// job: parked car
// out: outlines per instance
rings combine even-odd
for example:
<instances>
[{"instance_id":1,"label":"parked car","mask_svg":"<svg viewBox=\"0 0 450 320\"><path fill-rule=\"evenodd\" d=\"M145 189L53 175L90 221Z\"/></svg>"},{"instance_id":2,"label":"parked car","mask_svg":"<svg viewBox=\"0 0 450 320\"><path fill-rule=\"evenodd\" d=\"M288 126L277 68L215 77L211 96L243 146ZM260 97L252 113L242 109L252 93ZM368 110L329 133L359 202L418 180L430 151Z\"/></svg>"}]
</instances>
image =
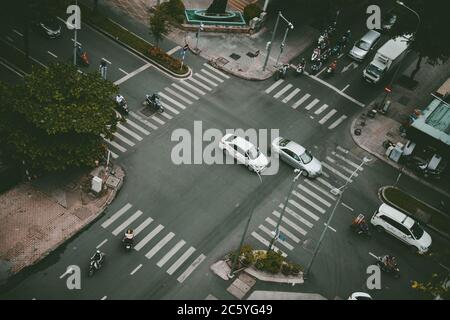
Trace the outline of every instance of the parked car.
<instances>
[{"instance_id":1,"label":"parked car","mask_svg":"<svg viewBox=\"0 0 450 320\"><path fill-rule=\"evenodd\" d=\"M302 146L295 142L288 139L282 137L278 137L272 141L271 150L274 152L278 153L281 159L282 160L293 167L302 170L302 176L313 178L321 175L322 171L322 167L321 162L314 157L309 150L306 149Z\"/></svg>"},{"instance_id":2,"label":"parked car","mask_svg":"<svg viewBox=\"0 0 450 320\"><path fill-rule=\"evenodd\" d=\"M362 292L354 292L349 296L348 300L373 300L371 296L369 294Z\"/></svg>"},{"instance_id":3,"label":"parked car","mask_svg":"<svg viewBox=\"0 0 450 320\"><path fill-rule=\"evenodd\" d=\"M364 60L367 55L376 45L380 38L381 34L378 32L374 30L369 30L361 39L356 42L355 43L353 47L349 52L349 56L353 59L359 61L360 61Z\"/></svg>"},{"instance_id":4,"label":"parked car","mask_svg":"<svg viewBox=\"0 0 450 320\"><path fill-rule=\"evenodd\" d=\"M259 173L263 171L269 164L268 158L255 146L251 143L245 139L234 134L226 134L219 143L219 148L223 150L224 153L229 153L232 157L236 159L238 163L244 164L250 171L254 171Z\"/></svg>"},{"instance_id":5,"label":"parked car","mask_svg":"<svg viewBox=\"0 0 450 320\"><path fill-rule=\"evenodd\" d=\"M36 29L37 27L38 32L51 39L58 38L61 34L61 25L57 19L55 18L48 18L40 21L36 24Z\"/></svg>"},{"instance_id":6,"label":"parked car","mask_svg":"<svg viewBox=\"0 0 450 320\"><path fill-rule=\"evenodd\" d=\"M396 209L386 204L382 204L372 217L370 222L380 231L385 231L410 246L416 251L421 254L426 253L429 249L432 243L431 237L415 220Z\"/></svg>"}]
</instances>

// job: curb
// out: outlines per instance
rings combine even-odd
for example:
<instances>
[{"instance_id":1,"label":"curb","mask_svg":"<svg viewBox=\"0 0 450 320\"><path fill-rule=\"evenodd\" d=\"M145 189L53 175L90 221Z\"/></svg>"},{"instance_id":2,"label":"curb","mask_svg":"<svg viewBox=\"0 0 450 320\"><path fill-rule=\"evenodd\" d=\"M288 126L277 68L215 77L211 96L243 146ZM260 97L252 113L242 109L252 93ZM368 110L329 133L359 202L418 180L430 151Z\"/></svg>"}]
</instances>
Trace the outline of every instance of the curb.
<instances>
[{"instance_id":1,"label":"curb","mask_svg":"<svg viewBox=\"0 0 450 320\"><path fill-rule=\"evenodd\" d=\"M174 77L181 79L187 78L192 75L192 69L187 65L188 72L184 74L177 74L163 66L157 62L146 56L140 52L113 36L99 27L90 23L87 23L90 27L111 39L136 55L145 60L151 63L158 68ZM109 20L125 29L128 32L138 37L144 41L151 45L149 42L135 34L130 31L114 21L108 18Z\"/></svg>"}]
</instances>

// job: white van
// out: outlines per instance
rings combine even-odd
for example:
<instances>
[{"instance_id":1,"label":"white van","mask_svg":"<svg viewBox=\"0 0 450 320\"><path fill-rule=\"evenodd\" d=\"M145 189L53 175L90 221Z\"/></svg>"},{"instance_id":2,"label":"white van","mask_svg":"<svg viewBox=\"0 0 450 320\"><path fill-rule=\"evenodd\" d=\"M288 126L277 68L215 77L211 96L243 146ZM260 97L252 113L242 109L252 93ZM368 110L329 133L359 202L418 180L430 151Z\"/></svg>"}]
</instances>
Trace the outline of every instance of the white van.
<instances>
[{"instance_id":1,"label":"white van","mask_svg":"<svg viewBox=\"0 0 450 320\"><path fill-rule=\"evenodd\" d=\"M415 248L418 253L422 254L428 251L432 242L431 236L425 231L422 228L415 220L396 209L386 204L382 204L372 217L370 222L380 231L385 231L407 244Z\"/></svg>"}]
</instances>

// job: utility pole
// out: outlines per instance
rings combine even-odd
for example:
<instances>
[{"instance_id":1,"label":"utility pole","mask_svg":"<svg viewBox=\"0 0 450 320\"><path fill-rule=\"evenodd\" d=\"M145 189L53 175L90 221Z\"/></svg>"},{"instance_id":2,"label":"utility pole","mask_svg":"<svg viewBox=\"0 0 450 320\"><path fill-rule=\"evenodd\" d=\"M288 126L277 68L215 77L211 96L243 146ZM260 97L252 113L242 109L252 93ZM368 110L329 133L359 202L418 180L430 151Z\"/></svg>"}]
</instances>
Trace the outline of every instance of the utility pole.
<instances>
[{"instance_id":1,"label":"utility pole","mask_svg":"<svg viewBox=\"0 0 450 320\"><path fill-rule=\"evenodd\" d=\"M77 66L77 31L78 27L75 22L74 31L74 55L73 60L74 66ZM78 0L76 0L76 6L78 6Z\"/></svg>"},{"instance_id":2,"label":"utility pole","mask_svg":"<svg viewBox=\"0 0 450 320\"><path fill-rule=\"evenodd\" d=\"M272 46L275 36L279 21L281 15L281 11L279 11L278 14L274 29L272 35L271 41L268 43L268 47L266 56L265 61L263 67L263 71L265 71L270 54Z\"/></svg>"},{"instance_id":3,"label":"utility pole","mask_svg":"<svg viewBox=\"0 0 450 320\"><path fill-rule=\"evenodd\" d=\"M198 49L198 44L200 35L200 31L203 31L204 24L202 23L200 23L199 27L196 34L196 39L197 37L196 44L196 52Z\"/></svg>"},{"instance_id":4,"label":"utility pole","mask_svg":"<svg viewBox=\"0 0 450 320\"><path fill-rule=\"evenodd\" d=\"M280 45L280 51L276 61L276 65L278 65L279 60L284 49L285 43L289 29L293 29L294 28L292 24L293 23L289 23L287 28L286 29L282 43Z\"/></svg>"}]
</instances>

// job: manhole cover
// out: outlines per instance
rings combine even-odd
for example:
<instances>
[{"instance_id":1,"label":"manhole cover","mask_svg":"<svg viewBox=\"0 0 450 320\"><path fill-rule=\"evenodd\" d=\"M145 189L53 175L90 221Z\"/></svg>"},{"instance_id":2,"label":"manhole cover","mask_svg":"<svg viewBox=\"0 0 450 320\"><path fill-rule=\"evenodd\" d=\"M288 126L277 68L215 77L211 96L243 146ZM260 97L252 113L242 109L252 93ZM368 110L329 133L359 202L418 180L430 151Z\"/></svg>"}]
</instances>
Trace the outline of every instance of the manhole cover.
<instances>
[{"instance_id":1,"label":"manhole cover","mask_svg":"<svg viewBox=\"0 0 450 320\"><path fill-rule=\"evenodd\" d=\"M229 56L233 59L236 60L238 60L241 56L240 55L233 53Z\"/></svg>"},{"instance_id":2,"label":"manhole cover","mask_svg":"<svg viewBox=\"0 0 450 320\"><path fill-rule=\"evenodd\" d=\"M156 113L156 110L153 110L147 107L143 107L145 108L142 108L139 112L145 116L148 117L150 117Z\"/></svg>"}]
</instances>

